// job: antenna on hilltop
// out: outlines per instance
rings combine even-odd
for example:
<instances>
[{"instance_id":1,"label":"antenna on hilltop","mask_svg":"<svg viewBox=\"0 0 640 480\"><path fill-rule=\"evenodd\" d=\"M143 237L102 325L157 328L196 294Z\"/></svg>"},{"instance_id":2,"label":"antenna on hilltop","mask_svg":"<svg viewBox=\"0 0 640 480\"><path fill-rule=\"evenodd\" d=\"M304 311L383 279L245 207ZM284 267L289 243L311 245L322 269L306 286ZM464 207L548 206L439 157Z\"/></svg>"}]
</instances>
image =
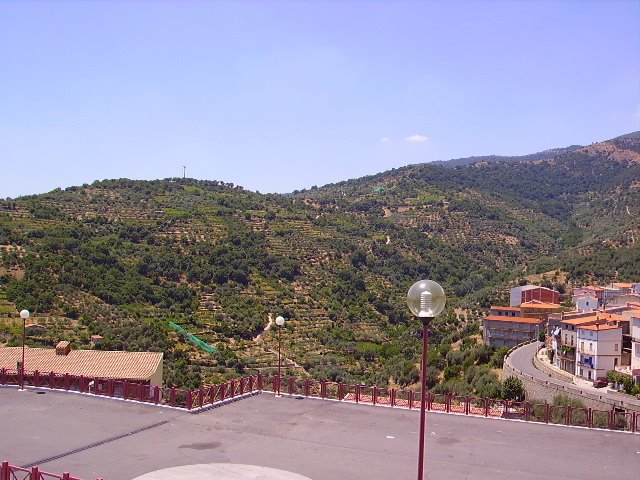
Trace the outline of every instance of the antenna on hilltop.
<instances>
[{"instance_id":1,"label":"antenna on hilltop","mask_svg":"<svg viewBox=\"0 0 640 480\"><path fill-rule=\"evenodd\" d=\"M186 177L186 166L183 165L183 179L187 178Z\"/></svg>"}]
</instances>

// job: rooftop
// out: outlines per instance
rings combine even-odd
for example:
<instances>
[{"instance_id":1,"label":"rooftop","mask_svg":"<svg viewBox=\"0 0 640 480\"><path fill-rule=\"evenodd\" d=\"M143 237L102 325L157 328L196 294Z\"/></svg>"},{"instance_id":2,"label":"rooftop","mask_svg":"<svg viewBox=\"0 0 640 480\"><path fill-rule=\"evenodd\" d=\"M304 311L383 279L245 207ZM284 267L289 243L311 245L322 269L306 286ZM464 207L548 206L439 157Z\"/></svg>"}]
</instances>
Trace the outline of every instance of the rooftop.
<instances>
[{"instance_id":1,"label":"rooftop","mask_svg":"<svg viewBox=\"0 0 640 480\"><path fill-rule=\"evenodd\" d=\"M55 372L64 372L73 375L81 375L94 377L139 380L146 380L150 378L162 362L163 352L134 352L90 350L72 350L66 355L57 355L55 349L25 347L25 370L30 371L38 371L42 373ZM0 368L15 369L22 356L22 347L5 347L0 349Z\"/></svg>"},{"instance_id":2,"label":"rooftop","mask_svg":"<svg viewBox=\"0 0 640 480\"><path fill-rule=\"evenodd\" d=\"M404 479L415 478L417 467L419 412L322 400L297 398L263 393L215 408L196 415L170 409L68 393L0 388L0 424L12 435L0 435L0 450L12 464L24 466L36 464L49 473L68 471L85 480L101 477L111 480L129 480L152 471L178 466L205 464L245 464L287 471L315 480L334 480L344 478L353 480ZM583 480L601 480L605 478L635 478L638 462L638 441L632 434L427 412L425 472L430 480L515 478L531 480L544 476L552 479L579 478ZM583 461L585 445L598 445L589 451L589 462ZM540 464L553 465L552 471ZM526 438L526 449L521 441Z\"/></svg>"},{"instance_id":3,"label":"rooftop","mask_svg":"<svg viewBox=\"0 0 640 480\"><path fill-rule=\"evenodd\" d=\"M514 323L521 323L538 324L543 322L543 320L537 318L525 317L513 317L494 315L485 316L485 320L494 321L498 321Z\"/></svg>"},{"instance_id":4,"label":"rooftop","mask_svg":"<svg viewBox=\"0 0 640 480\"><path fill-rule=\"evenodd\" d=\"M585 317L566 319L562 319L561 323L569 325L586 325L590 323L594 323L598 321L596 315Z\"/></svg>"},{"instance_id":5,"label":"rooftop","mask_svg":"<svg viewBox=\"0 0 640 480\"><path fill-rule=\"evenodd\" d=\"M560 305L559 304L555 304L542 302L535 300L527 302L521 304L521 308L538 309L559 309Z\"/></svg>"},{"instance_id":6,"label":"rooftop","mask_svg":"<svg viewBox=\"0 0 640 480\"><path fill-rule=\"evenodd\" d=\"M554 292L555 290L545 287L538 285L526 285L521 287L520 286L521 291L526 291L536 289L541 289Z\"/></svg>"},{"instance_id":7,"label":"rooftop","mask_svg":"<svg viewBox=\"0 0 640 480\"><path fill-rule=\"evenodd\" d=\"M590 289L596 291L603 291L603 288L599 286L595 285L591 285L589 286L582 287L580 288Z\"/></svg>"},{"instance_id":8,"label":"rooftop","mask_svg":"<svg viewBox=\"0 0 640 480\"><path fill-rule=\"evenodd\" d=\"M491 305L490 310L512 311L516 311L519 312L521 311L520 307L504 306L492 306Z\"/></svg>"},{"instance_id":9,"label":"rooftop","mask_svg":"<svg viewBox=\"0 0 640 480\"><path fill-rule=\"evenodd\" d=\"M600 324L596 324L580 326L577 328L584 330L601 331L608 330L621 329L621 327L616 325L612 325L604 323L598 323Z\"/></svg>"}]
</instances>

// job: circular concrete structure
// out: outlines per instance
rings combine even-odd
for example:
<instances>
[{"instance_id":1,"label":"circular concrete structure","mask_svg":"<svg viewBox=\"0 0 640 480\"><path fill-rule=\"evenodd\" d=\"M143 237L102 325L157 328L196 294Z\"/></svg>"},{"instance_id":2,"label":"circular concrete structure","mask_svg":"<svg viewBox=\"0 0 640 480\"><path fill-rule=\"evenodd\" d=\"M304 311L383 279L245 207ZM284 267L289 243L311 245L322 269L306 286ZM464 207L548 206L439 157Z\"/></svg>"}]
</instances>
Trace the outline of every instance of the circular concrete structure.
<instances>
[{"instance_id":1,"label":"circular concrete structure","mask_svg":"<svg viewBox=\"0 0 640 480\"><path fill-rule=\"evenodd\" d=\"M216 463L212 464L198 464L167 468L147 473L132 480L187 480L194 479L229 480L312 480L307 477L297 474L281 470L261 466L221 463Z\"/></svg>"}]
</instances>

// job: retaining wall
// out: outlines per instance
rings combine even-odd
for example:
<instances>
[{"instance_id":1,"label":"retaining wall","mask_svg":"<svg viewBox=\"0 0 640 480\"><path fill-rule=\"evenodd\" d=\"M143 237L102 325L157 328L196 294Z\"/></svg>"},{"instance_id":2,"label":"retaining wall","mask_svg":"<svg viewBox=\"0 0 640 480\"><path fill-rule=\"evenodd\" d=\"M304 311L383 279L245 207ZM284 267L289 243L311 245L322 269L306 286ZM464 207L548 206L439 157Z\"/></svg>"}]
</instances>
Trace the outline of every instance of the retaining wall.
<instances>
[{"instance_id":1,"label":"retaining wall","mask_svg":"<svg viewBox=\"0 0 640 480\"><path fill-rule=\"evenodd\" d=\"M527 402L536 399L552 403L555 396L562 394L581 401L589 408L600 409L607 409L620 408L626 411L635 412L640 412L640 403L625 395L610 393L606 395L599 395L583 390L576 386L575 387L564 385L560 381L568 381L560 378L562 375L552 371L548 368L539 369L540 361L535 358L534 363L537 368L548 375L548 380L543 380L533 377L518 370L509 364L509 356L513 350L524 345L524 344L510 350L505 357L503 367L505 378L509 376L514 376L520 379L523 383L525 389Z\"/></svg>"}]
</instances>

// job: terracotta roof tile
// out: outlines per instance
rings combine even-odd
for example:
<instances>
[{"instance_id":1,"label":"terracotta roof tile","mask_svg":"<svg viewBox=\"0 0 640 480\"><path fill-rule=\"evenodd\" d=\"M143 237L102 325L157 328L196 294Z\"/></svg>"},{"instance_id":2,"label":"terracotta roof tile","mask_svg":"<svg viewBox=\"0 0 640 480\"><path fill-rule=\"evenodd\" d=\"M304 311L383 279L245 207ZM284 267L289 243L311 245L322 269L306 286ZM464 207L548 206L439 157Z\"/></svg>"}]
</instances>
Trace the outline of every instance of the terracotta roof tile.
<instances>
[{"instance_id":1,"label":"terracotta roof tile","mask_svg":"<svg viewBox=\"0 0 640 480\"><path fill-rule=\"evenodd\" d=\"M568 319L564 319L560 322L562 323L570 325L579 325L591 323L597 321L597 317L598 316L594 315L592 316L584 317Z\"/></svg>"},{"instance_id":2,"label":"terracotta roof tile","mask_svg":"<svg viewBox=\"0 0 640 480\"><path fill-rule=\"evenodd\" d=\"M559 309L560 305L559 304L555 304L547 303L536 301L529 301L531 302L526 302L521 304L522 309L523 308L544 309Z\"/></svg>"},{"instance_id":3,"label":"terracotta roof tile","mask_svg":"<svg viewBox=\"0 0 640 480\"><path fill-rule=\"evenodd\" d=\"M512 317L502 316L490 315L486 317L485 316L485 320L494 321L500 321L514 323L529 323L536 324L541 323L544 321L536 318L524 317Z\"/></svg>"},{"instance_id":4,"label":"terracotta roof tile","mask_svg":"<svg viewBox=\"0 0 640 480\"><path fill-rule=\"evenodd\" d=\"M604 324L595 324L591 325L579 326L578 329L589 330L597 331L608 330L617 329L621 329L621 327L620 326Z\"/></svg>"},{"instance_id":5,"label":"terracotta roof tile","mask_svg":"<svg viewBox=\"0 0 640 480\"><path fill-rule=\"evenodd\" d=\"M25 370L30 371L65 373L72 375L94 377L139 380L148 380L157 369L163 358L163 352L134 352L90 350L72 350L68 355L57 355L55 349L35 348L26 347L25 352ZM6 347L0 349L0 368L15 370L17 363L21 358L22 352L21 347Z\"/></svg>"}]
</instances>

